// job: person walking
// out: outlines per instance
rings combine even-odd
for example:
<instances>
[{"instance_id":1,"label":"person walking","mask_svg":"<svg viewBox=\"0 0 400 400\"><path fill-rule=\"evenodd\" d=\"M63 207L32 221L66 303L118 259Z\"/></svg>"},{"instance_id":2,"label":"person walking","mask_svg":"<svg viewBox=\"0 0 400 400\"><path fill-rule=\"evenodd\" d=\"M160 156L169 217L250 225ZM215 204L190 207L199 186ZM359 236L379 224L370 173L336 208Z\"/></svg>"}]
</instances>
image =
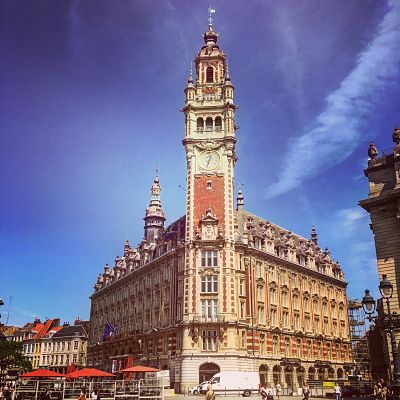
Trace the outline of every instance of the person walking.
<instances>
[{"instance_id":1,"label":"person walking","mask_svg":"<svg viewBox=\"0 0 400 400\"><path fill-rule=\"evenodd\" d=\"M342 400L342 393L341 388L338 383L339 382L336 382L334 387L335 399L338 400Z\"/></svg>"},{"instance_id":2,"label":"person walking","mask_svg":"<svg viewBox=\"0 0 400 400\"><path fill-rule=\"evenodd\" d=\"M303 395L303 399L301 400L308 400L310 395L310 389L308 383L304 383L303 386L302 391Z\"/></svg>"},{"instance_id":3,"label":"person walking","mask_svg":"<svg viewBox=\"0 0 400 400\"><path fill-rule=\"evenodd\" d=\"M275 386L276 392L276 394L277 400L280 400L280 395L282 391L282 388L279 382L278 383L277 382Z\"/></svg>"},{"instance_id":4,"label":"person walking","mask_svg":"<svg viewBox=\"0 0 400 400\"><path fill-rule=\"evenodd\" d=\"M205 400L215 400L215 394L213 390L212 391L212 387L211 384L208 384L207 387L207 391L205 395Z\"/></svg>"},{"instance_id":5,"label":"person walking","mask_svg":"<svg viewBox=\"0 0 400 400\"><path fill-rule=\"evenodd\" d=\"M266 384L262 385L261 384L260 393L262 400L266 400L267 398L268 393L267 389Z\"/></svg>"}]
</instances>

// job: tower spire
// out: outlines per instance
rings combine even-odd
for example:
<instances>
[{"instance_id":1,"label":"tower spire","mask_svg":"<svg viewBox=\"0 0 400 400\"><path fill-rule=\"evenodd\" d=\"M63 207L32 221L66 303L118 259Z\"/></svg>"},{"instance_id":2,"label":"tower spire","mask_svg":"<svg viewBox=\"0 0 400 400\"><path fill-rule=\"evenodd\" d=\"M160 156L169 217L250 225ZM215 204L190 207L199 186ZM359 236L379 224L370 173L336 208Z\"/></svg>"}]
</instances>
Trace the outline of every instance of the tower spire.
<instances>
[{"instance_id":1,"label":"tower spire","mask_svg":"<svg viewBox=\"0 0 400 400\"><path fill-rule=\"evenodd\" d=\"M208 8L209 16L209 20L208 18L209 24L209 29L211 32L213 27L212 23L213 21L212 17L212 14L216 12L216 11L214 8L213 10L210 4L210 7Z\"/></svg>"},{"instance_id":2,"label":"tower spire","mask_svg":"<svg viewBox=\"0 0 400 400\"><path fill-rule=\"evenodd\" d=\"M318 244L317 236L318 236L314 225L312 226L311 235L311 240L315 245L319 245Z\"/></svg>"},{"instance_id":3,"label":"tower spire","mask_svg":"<svg viewBox=\"0 0 400 400\"><path fill-rule=\"evenodd\" d=\"M238 211L243 210L244 206L244 197L242 193L241 187L240 186L238 191L237 198L237 209Z\"/></svg>"},{"instance_id":4,"label":"tower spire","mask_svg":"<svg viewBox=\"0 0 400 400\"><path fill-rule=\"evenodd\" d=\"M151 187L151 196L149 205L146 210L144 219L145 223L144 230L144 239L149 242L153 242L157 240L160 236L164 229L164 223L166 219L162 207L160 199L160 194L161 190L159 182L158 171L158 164L157 164L153 183Z\"/></svg>"}]
</instances>

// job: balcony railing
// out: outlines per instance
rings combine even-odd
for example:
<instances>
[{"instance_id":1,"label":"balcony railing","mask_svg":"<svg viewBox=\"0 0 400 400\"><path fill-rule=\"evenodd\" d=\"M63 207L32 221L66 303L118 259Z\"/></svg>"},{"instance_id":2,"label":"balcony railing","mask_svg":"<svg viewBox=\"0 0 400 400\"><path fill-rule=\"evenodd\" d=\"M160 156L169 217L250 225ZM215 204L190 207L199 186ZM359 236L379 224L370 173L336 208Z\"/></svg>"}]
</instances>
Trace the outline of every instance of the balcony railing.
<instances>
[{"instance_id":1,"label":"balcony railing","mask_svg":"<svg viewBox=\"0 0 400 400\"><path fill-rule=\"evenodd\" d=\"M197 316L193 317L193 322L200 323L200 322L205 323L221 323L225 322L225 318L224 316L216 315L214 316Z\"/></svg>"}]
</instances>

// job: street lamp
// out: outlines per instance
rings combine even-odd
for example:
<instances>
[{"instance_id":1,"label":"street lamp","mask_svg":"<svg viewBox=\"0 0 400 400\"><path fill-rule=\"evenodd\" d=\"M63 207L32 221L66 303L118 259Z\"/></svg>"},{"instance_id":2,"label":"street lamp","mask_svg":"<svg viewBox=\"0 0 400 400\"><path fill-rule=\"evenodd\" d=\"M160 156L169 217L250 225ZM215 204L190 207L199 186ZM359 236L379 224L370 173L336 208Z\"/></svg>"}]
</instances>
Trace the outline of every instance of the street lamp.
<instances>
[{"instance_id":1,"label":"street lamp","mask_svg":"<svg viewBox=\"0 0 400 400\"><path fill-rule=\"evenodd\" d=\"M376 315L374 315L376 310L376 303L369 290L365 290L365 295L362 300L363 307L369 321L374 321L376 325L384 329L390 334L393 363L393 378L391 384L392 391L396 400L400 400L400 371L399 348L396 342L395 331L395 326L399 326L400 319L396 312L392 313L390 307L390 301L389 301L393 294L393 284L387 279L387 275L383 273L379 286L379 290L383 299L386 300L387 313L379 307Z\"/></svg>"}]
</instances>

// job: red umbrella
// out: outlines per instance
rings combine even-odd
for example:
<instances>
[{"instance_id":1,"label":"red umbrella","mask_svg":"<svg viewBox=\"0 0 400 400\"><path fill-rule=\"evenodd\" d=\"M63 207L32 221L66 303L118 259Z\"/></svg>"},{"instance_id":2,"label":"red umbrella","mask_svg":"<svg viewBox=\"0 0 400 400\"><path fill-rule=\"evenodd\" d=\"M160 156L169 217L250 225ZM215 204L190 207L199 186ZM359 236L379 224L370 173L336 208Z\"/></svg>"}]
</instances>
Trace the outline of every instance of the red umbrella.
<instances>
[{"instance_id":1,"label":"red umbrella","mask_svg":"<svg viewBox=\"0 0 400 400\"><path fill-rule=\"evenodd\" d=\"M69 378L90 377L116 377L113 374L93 368L83 368L85 369L77 370L66 375L68 379Z\"/></svg>"},{"instance_id":2,"label":"red umbrella","mask_svg":"<svg viewBox=\"0 0 400 400\"><path fill-rule=\"evenodd\" d=\"M119 371L117 372L122 372L126 373L133 372L157 372L160 370L158 369L144 366L136 365Z\"/></svg>"},{"instance_id":3,"label":"red umbrella","mask_svg":"<svg viewBox=\"0 0 400 400\"><path fill-rule=\"evenodd\" d=\"M54 371L52 371L45 369L39 369L20 375L20 378L32 378L37 377L35 378L42 377L46 378L59 377L65 377L65 375Z\"/></svg>"},{"instance_id":4,"label":"red umbrella","mask_svg":"<svg viewBox=\"0 0 400 400\"><path fill-rule=\"evenodd\" d=\"M132 356L133 355L129 355L127 359L126 366L124 367L129 368L134 366L134 360ZM132 380L133 373L127 373L125 379L128 383L129 382Z\"/></svg>"}]
</instances>

